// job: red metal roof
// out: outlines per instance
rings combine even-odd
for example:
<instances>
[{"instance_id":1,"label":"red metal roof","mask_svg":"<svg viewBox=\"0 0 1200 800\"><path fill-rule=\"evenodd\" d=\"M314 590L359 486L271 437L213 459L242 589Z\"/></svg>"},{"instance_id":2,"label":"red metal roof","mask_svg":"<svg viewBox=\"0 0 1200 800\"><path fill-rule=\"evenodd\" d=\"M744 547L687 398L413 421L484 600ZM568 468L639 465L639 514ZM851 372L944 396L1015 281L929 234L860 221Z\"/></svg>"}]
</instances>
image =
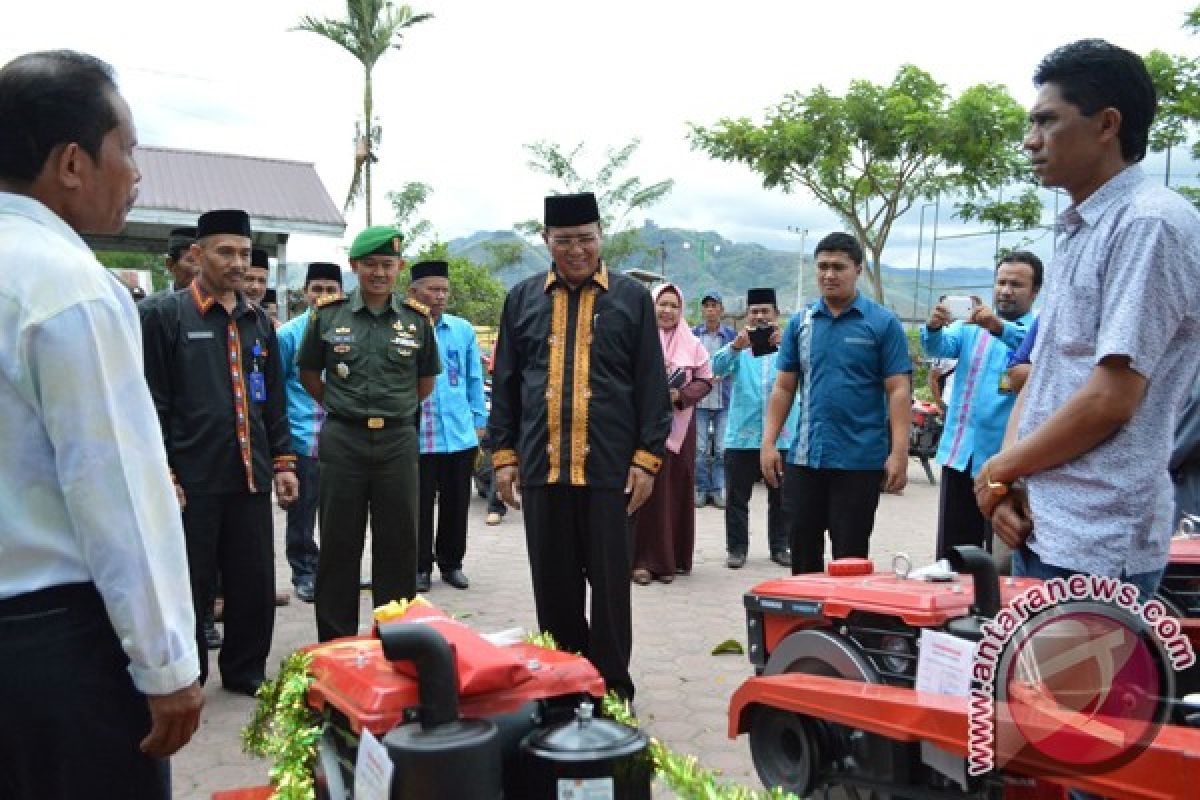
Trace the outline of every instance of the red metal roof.
<instances>
[{"instance_id":1,"label":"red metal roof","mask_svg":"<svg viewBox=\"0 0 1200 800\"><path fill-rule=\"evenodd\" d=\"M299 224L303 226L337 226L344 229L345 220L329 195L311 163L227 154L152 147L137 147L135 157L143 176L135 209L151 212L184 212L198 214L217 208L241 208L253 218Z\"/></svg>"}]
</instances>

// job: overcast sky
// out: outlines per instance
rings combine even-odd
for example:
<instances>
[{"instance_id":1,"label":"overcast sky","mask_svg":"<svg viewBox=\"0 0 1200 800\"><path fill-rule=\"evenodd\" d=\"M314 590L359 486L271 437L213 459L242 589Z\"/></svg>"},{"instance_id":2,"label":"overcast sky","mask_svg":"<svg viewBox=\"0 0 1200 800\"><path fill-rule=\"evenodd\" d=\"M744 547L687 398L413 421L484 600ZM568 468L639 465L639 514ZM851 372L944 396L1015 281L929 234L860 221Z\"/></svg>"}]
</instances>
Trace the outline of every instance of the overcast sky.
<instances>
[{"instance_id":1,"label":"overcast sky","mask_svg":"<svg viewBox=\"0 0 1200 800\"><path fill-rule=\"evenodd\" d=\"M820 83L839 93L856 77L887 83L904 62L921 66L955 92L978 82L1004 83L1025 106L1034 98L1029 76L1042 55L1066 41L1097 35L1140 53L1154 48L1193 55L1200 41L1179 29L1190 3L1158 0L1121 4L1011 0L1002 3L906 2L817 3L614 0L586 4L561 0L430 0L413 6L436 17L409 30L404 49L386 54L375 71L375 106L385 131L375 176L377 221L390 215L383 192L414 179L435 188L425 213L443 240L537 216L550 183L528 169L522 144L542 139L568 144L587 141L598 165L603 149L639 136L644 143L631 169L647 181L675 178L675 192L648 215L661 226L694 228L782 249L799 249L800 240L787 226L811 229L807 247L837 224L835 218L806 195L768 191L748 168L710 161L686 142L687 122L709 124L726 115L755 117L793 90L808 91ZM312 161L337 205L342 203L352 167L354 121L361 108L362 69L353 58L319 36L287 30L304 14L341 16L345 3L338 0L165 2L161 0L70 0L54 3L5 3L0 34L0 62L29 50L68 47L87 51L114 64L144 144ZM940 241L938 263L987 263L994 243L988 238ZM915 263L918 222L915 212L892 235L884 261L901 266ZM338 257L340 241L295 239L288 257L299 260ZM361 209L348 213L348 239L364 224ZM934 209L926 210L926 264ZM943 208L941 234L954 231ZM1045 238L1034 248L1047 253Z\"/></svg>"}]
</instances>

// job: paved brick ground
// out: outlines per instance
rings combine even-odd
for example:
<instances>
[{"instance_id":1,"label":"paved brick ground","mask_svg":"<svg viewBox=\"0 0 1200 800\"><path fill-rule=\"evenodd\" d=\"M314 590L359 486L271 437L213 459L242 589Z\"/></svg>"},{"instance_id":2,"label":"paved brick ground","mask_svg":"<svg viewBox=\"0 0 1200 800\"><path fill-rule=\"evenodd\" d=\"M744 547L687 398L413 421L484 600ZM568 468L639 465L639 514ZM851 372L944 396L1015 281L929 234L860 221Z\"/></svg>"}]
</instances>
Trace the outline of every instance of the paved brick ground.
<instances>
[{"instance_id":1,"label":"paved brick ground","mask_svg":"<svg viewBox=\"0 0 1200 800\"><path fill-rule=\"evenodd\" d=\"M725 568L723 512L711 507L698 511L695 567L692 576L680 577L671 585L633 586L635 642L632 670L638 688L637 709L648 731L677 751L695 754L704 765L723 770L731 780L758 787L745 738L732 742L725 734L728 697L751 672L745 656L710 656L713 646L728 638L745 641L742 593L757 582L784 574L784 570L768 560L765 539L765 493L759 490L751 503L751 555L745 568L736 571ZM474 498L471 509L468 554L464 568L473 583L468 591L457 591L435 578L428 600L471 621L483 633L516 626L536 628L520 514L510 511L500 527L484 526L484 501ZM266 782L268 763L241 754L239 733L253 709L253 700L222 691L215 677L206 689L207 701L199 733L173 761L175 796L184 800L208 799L214 791ZM917 566L932 559L936 526L937 488L928 483L918 462L912 461L909 470L909 486L902 496L884 496L880 506L871 550L878 566L886 569L895 551L907 552ZM270 664L273 669L286 654L316 638L312 607L293 599L289 606L278 609ZM283 557L283 517L277 513L278 585L290 587L290 575ZM364 592L361 619L367 621L369 598ZM655 796L670 797L664 789Z\"/></svg>"}]
</instances>

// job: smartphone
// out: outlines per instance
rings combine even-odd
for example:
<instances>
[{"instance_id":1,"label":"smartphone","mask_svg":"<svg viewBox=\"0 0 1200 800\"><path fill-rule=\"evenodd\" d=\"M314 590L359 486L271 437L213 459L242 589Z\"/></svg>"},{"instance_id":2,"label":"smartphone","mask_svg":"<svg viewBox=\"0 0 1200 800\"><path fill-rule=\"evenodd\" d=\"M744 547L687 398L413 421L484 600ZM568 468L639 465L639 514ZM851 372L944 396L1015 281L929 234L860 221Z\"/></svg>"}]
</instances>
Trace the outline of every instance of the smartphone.
<instances>
[{"instance_id":1,"label":"smartphone","mask_svg":"<svg viewBox=\"0 0 1200 800\"><path fill-rule=\"evenodd\" d=\"M775 331L775 327L770 325L747 330L752 346L752 356L757 357L772 353L777 352L778 348L772 345L770 340Z\"/></svg>"},{"instance_id":2,"label":"smartphone","mask_svg":"<svg viewBox=\"0 0 1200 800\"><path fill-rule=\"evenodd\" d=\"M963 295L951 295L945 297L942 301L942 305L947 308L953 320L964 320L968 318L972 310L976 304L972 297Z\"/></svg>"}]
</instances>

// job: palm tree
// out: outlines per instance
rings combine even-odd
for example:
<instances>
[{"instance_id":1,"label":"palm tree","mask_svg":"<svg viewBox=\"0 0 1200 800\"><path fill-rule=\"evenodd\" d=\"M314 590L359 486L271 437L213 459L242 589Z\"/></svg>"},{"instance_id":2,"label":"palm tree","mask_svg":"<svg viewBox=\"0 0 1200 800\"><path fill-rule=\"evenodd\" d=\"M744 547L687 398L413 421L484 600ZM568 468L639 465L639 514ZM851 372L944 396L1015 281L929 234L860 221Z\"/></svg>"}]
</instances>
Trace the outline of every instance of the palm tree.
<instances>
[{"instance_id":1,"label":"palm tree","mask_svg":"<svg viewBox=\"0 0 1200 800\"><path fill-rule=\"evenodd\" d=\"M341 19L304 17L293 30L315 33L340 46L360 62L364 70L363 118L361 127L356 123L355 163L352 179L344 207L348 210L360 195L365 196L367 225L371 225L371 164L378 160L375 151L382 130L373 117L372 72L377 62L388 49L401 47L403 31L418 23L431 19L433 15L428 13L415 14L408 4L396 6L388 0L346 0L346 17Z\"/></svg>"}]
</instances>

